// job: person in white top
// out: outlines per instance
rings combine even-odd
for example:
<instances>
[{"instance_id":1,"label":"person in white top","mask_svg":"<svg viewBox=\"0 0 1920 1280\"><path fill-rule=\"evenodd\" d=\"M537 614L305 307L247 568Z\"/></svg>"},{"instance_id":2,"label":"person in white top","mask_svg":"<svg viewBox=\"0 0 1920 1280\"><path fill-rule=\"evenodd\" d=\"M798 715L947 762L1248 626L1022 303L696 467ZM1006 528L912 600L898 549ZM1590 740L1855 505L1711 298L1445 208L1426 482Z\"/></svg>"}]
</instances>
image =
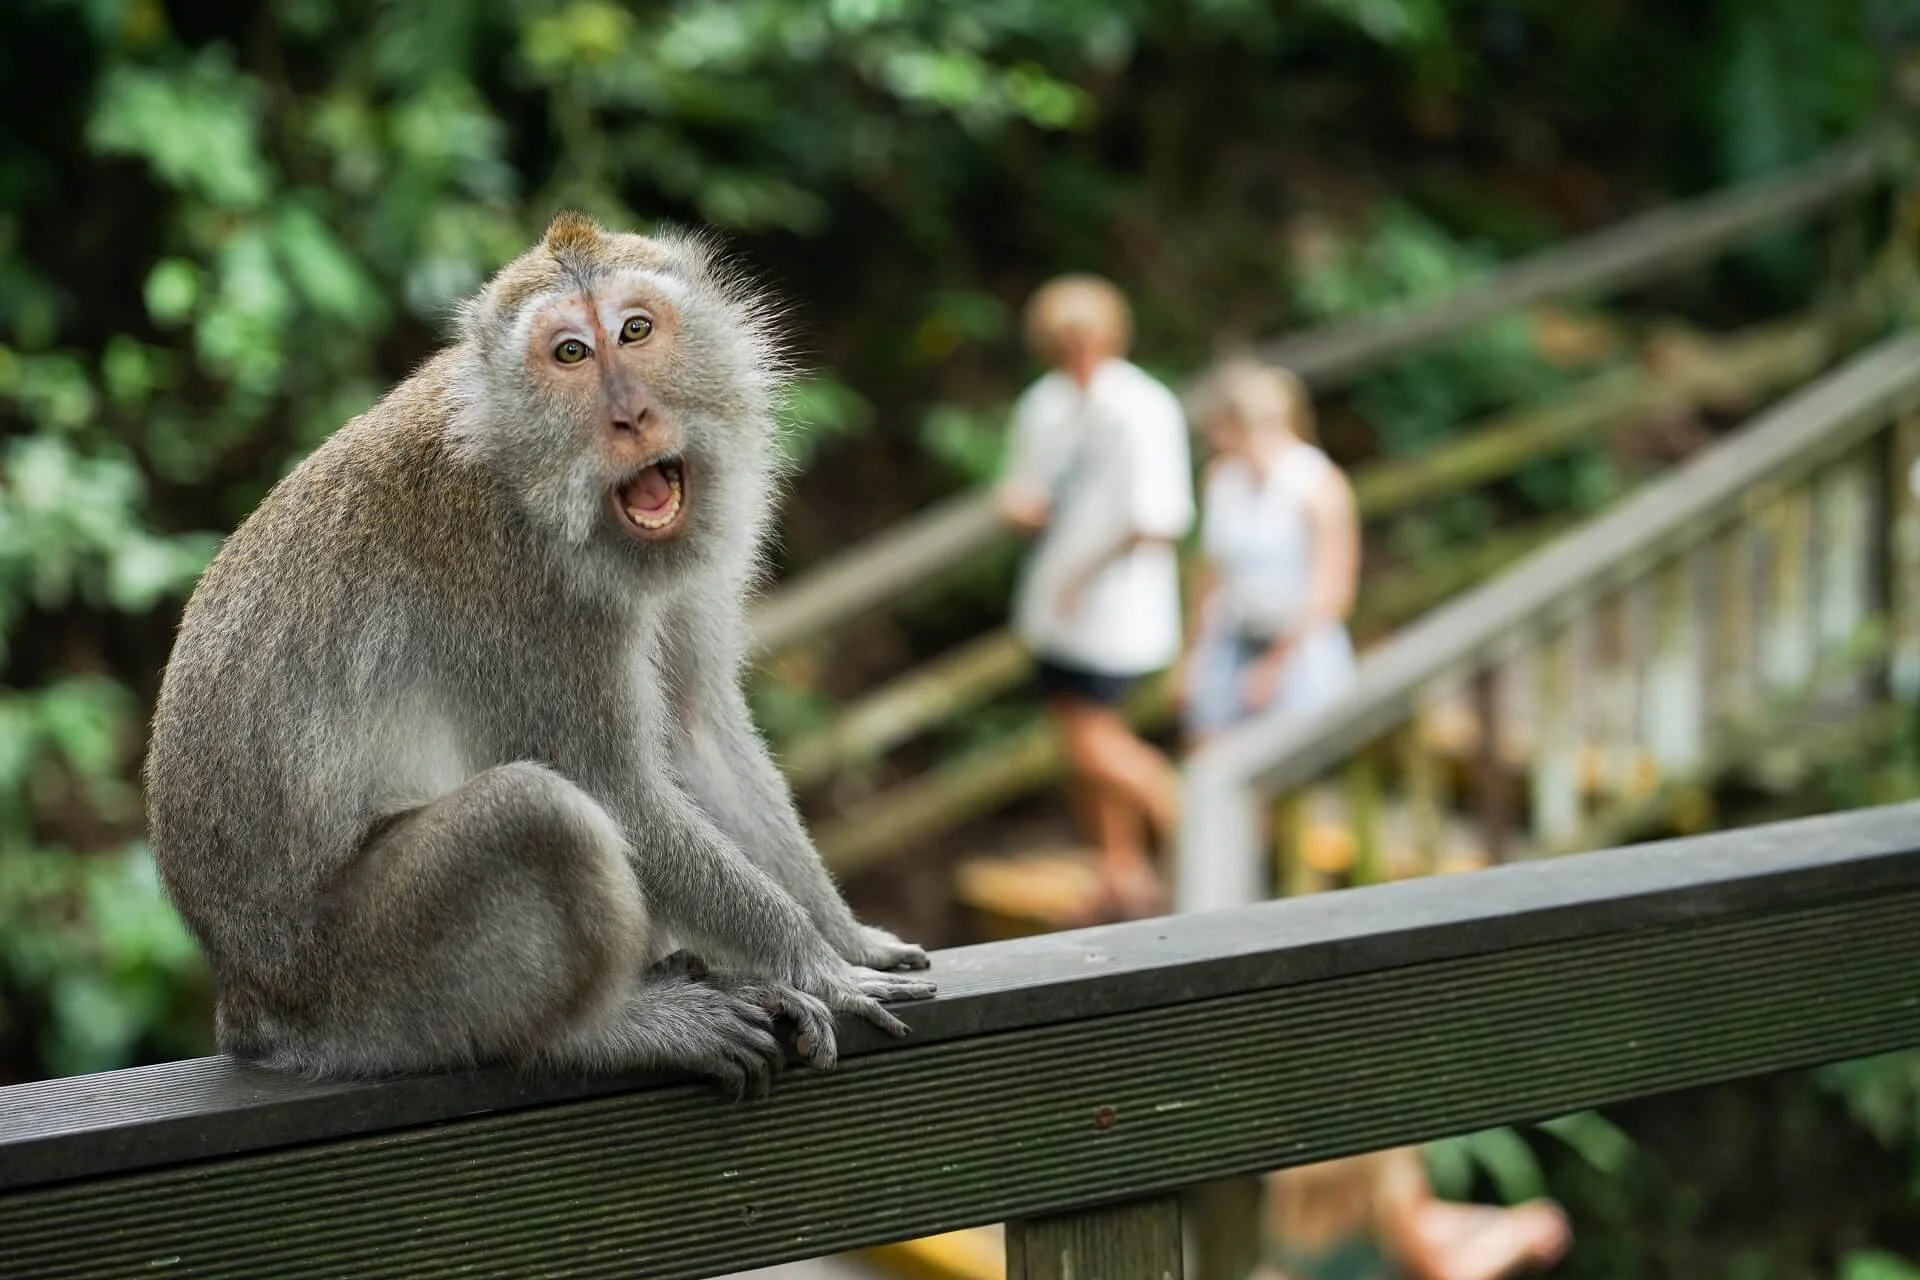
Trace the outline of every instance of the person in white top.
<instances>
[{"instance_id":1,"label":"person in white top","mask_svg":"<svg viewBox=\"0 0 1920 1280\"><path fill-rule=\"evenodd\" d=\"M1117 288L1095 276L1066 276L1046 284L1027 305L1028 345L1052 369L1023 393L1014 409L1009 457L998 495L1005 518L1036 539L1022 570L1012 627L1035 658L1039 684L1063 744L1086 823L1099 849L1108 899L1101 914L1146 915L1166 908L1166 890L1149 857L1150 834L1169 846L1177 819L1178 773L1162 753L1133 732L1119 707L1134 682L1175 663L1182 639L1176 543L1193 524L1192 474L1184 415L1174 393L1125 358L1130 336L1130 310Z\"/></svg>"},{"instance_id":2,"label":"person in white top","mask_svg":"<svg viewBox=\"0 0 1920 1280\"><path fill-rule=\"evenodd\" d=\"M1203 564L1194 595L1192 638L1178 681L1189 740L1194 745L1258 712L1303 714L1344 692L1355 672L1354 654L1345 623L1354 603L1360 556L1359 528L1352 488L1341 470L1315 445L1311 405L1302 385L1288 371L1238 359L1221 366L1194 395L1195 416L1212 454L1203 483L1201 530Z\"/></svg>"}]
</instances>

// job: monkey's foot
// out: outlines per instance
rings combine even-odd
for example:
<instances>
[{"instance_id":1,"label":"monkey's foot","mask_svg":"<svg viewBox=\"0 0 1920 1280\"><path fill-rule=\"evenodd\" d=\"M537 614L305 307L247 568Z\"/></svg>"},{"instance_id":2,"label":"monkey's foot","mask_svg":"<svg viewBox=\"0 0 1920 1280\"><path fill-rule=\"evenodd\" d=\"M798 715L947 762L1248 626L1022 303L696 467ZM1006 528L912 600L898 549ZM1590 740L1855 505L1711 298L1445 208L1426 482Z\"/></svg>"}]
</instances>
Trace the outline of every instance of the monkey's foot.
<instances>
[{"instance_id":1,"label":"monkey's foot","mask_svg":"<svg viewBox=\"0 0 1920 1280\"><path fill-rule=\"evenodd\" d=\"M684 1068L717 1081L736 1098L765 1096L784 1059L784 1049L773 1033L772 1015L759 1001L705 982L671 977L647 982L634 997L617 1026L597 1030L585 1048L596 1056L611 1053L637 1063Z\"/></svg>"},{"instance_id":2,"label":"monkey's foot","mask_svg":"<svg viewBox=\"0 0 1920 1280\"><path fill-rule=\"evenodd\" d=\"M709 970L704 961L686 949L680 949L654 962L646 971L646 977L650 980L677 977L699 980L709 978Z\"/></svg>"},{"instance_id":3,"label":"monkey's foot","mask_svg":"<svg viewBox=\"0 0 1920 1280\"><path fill-rule=\"evenodd\" d=\"M861 925L858 941L850 954L844 956L851 964L882 971L903 970L924 970L930 968L930 960L925 950L917 945L905 942L885 930L873 926Z\"/></svg>"}]
</instances>

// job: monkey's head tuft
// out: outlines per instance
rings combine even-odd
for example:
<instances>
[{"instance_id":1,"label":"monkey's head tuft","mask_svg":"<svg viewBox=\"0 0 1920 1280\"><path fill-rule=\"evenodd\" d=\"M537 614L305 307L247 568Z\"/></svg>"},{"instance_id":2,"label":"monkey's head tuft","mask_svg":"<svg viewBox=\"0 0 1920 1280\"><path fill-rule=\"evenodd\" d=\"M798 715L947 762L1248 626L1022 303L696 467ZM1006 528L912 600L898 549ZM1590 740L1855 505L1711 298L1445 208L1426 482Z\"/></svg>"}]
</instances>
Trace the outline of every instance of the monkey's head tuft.
<instances>
[{"instance_id":1,"label":"monkey's head tuft","mask_svg":"<svg viewBox=\"0 0 1920 1280\"><path fill-rule=\"evenodd\" d=\"M564 210L557 213L551 221L543 237L543 246L556 257L564 257L573 254L587 254L599 249L605 233L595 221L579 211Z\"/></svg>"},{"instance_id":2,"label":"monkey's head tuft","mask_svg":"<svg viewBox=\"0 0 1920 1280\"><path fill-rule=\"evenodd\" d=\"M463 401L452 428L458 450L508 480L526 513L575 545L591 545L633 564L681 563L757 547L770 503L776 451L774 414L788 366L774 333L774 310L721 261L711 238L676 232L647 236L609 231L582 214L556 215L539 244L508 264L462 310Z\"/></svg>"}]
</instances>

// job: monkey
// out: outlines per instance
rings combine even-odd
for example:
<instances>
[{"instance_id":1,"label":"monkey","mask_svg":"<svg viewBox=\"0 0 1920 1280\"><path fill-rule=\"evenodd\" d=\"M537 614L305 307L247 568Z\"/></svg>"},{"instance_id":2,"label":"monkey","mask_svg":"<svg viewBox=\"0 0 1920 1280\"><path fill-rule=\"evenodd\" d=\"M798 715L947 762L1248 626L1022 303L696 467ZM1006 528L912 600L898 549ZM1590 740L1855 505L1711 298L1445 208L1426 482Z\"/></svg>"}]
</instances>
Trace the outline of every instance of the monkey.
<instances>
[{"instance_id":1,"label":"monkey","mask_svg":"<svg viewBox=\"0 0 1920 1280\"><path fill-rule=\"evenodd\" d=\"M770 304L704 233L613 231L579 213L564 213L457 309L452 342L310 452L227 538L188 597L161 680L143 769L150 841L164 887L207 957L216 982L215 1039L231 1055L323 1079L407 1074L495 1063L579 1071L673 1069L759 1093L784 1059L783 1024L811 1067L835 1065L837 1013L852 1013L899 1037L909 1029L884 1005L933 996L926 951L856 919L822 862L746 702L747 599L760 574L781 469L776 407L791 372Z\"/></svg>"}]
</instances>

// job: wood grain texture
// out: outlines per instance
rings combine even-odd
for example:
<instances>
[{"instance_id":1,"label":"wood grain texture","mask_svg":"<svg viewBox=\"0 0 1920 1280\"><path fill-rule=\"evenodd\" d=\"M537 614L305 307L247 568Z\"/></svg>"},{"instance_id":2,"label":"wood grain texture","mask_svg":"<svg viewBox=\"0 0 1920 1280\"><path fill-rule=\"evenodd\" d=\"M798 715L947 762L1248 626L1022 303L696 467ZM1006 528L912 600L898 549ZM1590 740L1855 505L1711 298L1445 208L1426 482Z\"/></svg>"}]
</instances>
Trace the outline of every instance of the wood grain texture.
<instances>
[{"instance_id":1,"label":"wood grain texture","mask_svg":"<svg viewBox=\"0 0 1920 1280\"><path fill-rule=\"evenodd\" d=\"M1097 1206L1057 1215L1008 1223L1006 1238L1007 1280L1181 1280L1183 1274L1181 1210L1177 1196L1158 1196L1124 1203Z\"/></svg>"}]
</instances>

